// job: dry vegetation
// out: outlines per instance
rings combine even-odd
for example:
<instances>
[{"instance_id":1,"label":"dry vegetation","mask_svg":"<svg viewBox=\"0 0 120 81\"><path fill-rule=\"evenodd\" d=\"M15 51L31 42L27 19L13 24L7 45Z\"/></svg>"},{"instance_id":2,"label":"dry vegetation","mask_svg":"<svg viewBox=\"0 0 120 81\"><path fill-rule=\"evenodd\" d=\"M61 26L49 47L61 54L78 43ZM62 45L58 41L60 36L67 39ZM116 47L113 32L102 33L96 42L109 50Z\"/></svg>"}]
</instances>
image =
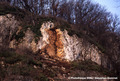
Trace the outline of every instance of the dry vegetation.
<instances>
[{"instance_id":1,"label":"dry vegetation","mask_svg":"<svg viewBox=\"0 0 120 81\"><path fill-rule=\"evenodd\" d=\"M35 37L37 42L37 37L40 36L41 36L41 32L39 31L38 30L43 22L50 21L54 22L56 27L58 27L62 30L66 29L67 31L68 29L69 35L71 35L76 34L76 35L85 39L91 43L96 45L103 53L107 54L112 61L115 66L114 65L115 68L114 69L118 76L120 76L120 67L119 63L120 57L120 32L119 34L120 28L119 21L118 17L113 15L105 9L98 4L93 4L91 1L87 0L77 0L76 2L73 0L68 1L68 2L64 0L0 0L0 15L4 15L9 13L15 15L16 19L18 19L22 24L23 29L20 34L12 36L14 37L18 40L24 36L23 30L24 32L29 27L36 35ZM14 74L21 75L26 75L30 74L30 76L32 76L31 72L32 73L40 72L32 67L35 65L40 67L38 68L42 68L41 66L41 62L34 60L34 58L26 60L24 55L22 56L13 52L0 51L0 58L1 63L3 60L5 63L5 68L2 67L2 65L0 65L0 78L3 78L12 74L13 76ZM41 80L41 78L47 80L45 77L47 76L43 73L41 73L40 76L33 77L38 79L35 80ZM23 66L19 65L16 64L20 62L24 65ZM46 6L46 4L49 8L48 10L45 6ZM7 75L9 70L11 74ZM13 66L9 66L9 64L13 64ZM14 67L17 70L13 70ZM20 68L24 68L25 69L20 69ZM25 67L27 66L28 68ZM29 62L30 60L30 64Z\"/></svg>"}]
</instances>

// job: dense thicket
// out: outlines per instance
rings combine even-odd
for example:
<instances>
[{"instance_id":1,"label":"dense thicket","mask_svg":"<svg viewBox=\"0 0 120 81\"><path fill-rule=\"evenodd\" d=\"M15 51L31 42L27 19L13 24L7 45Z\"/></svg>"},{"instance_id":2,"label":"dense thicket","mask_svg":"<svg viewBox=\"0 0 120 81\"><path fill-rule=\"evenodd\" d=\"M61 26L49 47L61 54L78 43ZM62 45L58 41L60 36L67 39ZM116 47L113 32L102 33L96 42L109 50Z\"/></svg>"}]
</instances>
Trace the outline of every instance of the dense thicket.
<instances>
[{"instance_id":1,"label":"dense thicket","mask_svg":"<svg viewBox=\"0 0 120 81\"><path fill-rule=\"evenodd\" d=\"M91 42L93 42L101 48L102 52L104 52L109 55L111 60L116 63L120 63L119 60L120 62L120 23L119 18L115 15L113 15L104 8L102 7L98 4L94 4L89 0L0 0L0 2L6 2L13 6L15 6L30 12L34 15L34 18L30 17L28 18L32 18L27 20L37 20L35 18L38 16L52 16L56 18L62 18L69 22L70 23L74 25L74 29L79 32L80 35L81 33L81 31L87 38L87 36L89 37L88 40L92 39L91 38L95 40ZM33 25L35 23L32 21ZM119 69L118 66L117 68Z\"/></svg>"}]
</instances>

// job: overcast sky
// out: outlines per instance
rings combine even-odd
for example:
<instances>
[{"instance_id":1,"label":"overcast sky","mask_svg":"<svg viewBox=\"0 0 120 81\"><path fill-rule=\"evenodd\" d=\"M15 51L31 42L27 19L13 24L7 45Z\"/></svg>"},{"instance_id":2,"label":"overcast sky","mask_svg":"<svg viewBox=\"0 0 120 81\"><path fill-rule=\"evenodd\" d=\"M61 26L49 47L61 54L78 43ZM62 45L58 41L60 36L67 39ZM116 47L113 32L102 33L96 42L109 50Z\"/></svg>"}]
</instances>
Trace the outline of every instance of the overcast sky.
<instances>
[{"instance_id":1,"label":"overcast sky","mask_svg":"<svg viewBox=\"0 0 120 81\"><path fill-rule=\"evenodd\" d=\"M98 3L103 6L110 12L119 16L119 20L120 18L120 0L92 0L93 2Z\"/></svg>"}]
</instances>

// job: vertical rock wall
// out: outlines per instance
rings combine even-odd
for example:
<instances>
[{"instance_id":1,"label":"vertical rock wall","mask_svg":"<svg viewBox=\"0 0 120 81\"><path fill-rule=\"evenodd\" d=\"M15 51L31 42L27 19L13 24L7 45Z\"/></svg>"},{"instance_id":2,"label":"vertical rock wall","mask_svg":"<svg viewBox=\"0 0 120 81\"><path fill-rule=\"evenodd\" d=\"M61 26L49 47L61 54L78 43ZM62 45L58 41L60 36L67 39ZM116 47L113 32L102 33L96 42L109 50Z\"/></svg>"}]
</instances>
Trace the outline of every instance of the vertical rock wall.
<instances>
[{"instance_id":1,"label":"vertical rock wall","mask_svg":"<svg viewBox=\"0 0 120 81\"><path fill-rule=\"evenodd\" d=\"M65 54L65 58L72 61L78 59L83 60L90 59L95 62L99 64L101 64L101 53L96 46L93 45L88 42L87 41L82 39L83 38L79 38L75 35L71 36L69 36L67 31L65 30L63 33L63 37L62 42L63 40Z\"/></svg>"},{"instance_id":2,"label":"vertical rock wall","mask_svg":"<svg viewBox=\"0 0 120 81\"><path fill-rule=\"evenodd\" d=\"M57 29L55 28L53 23L49 22L45 23L44 23L41 28L40 31L42 32L42 36L38 44L39 48L40 49L44 49L48 55L49 54L51 56L56 56L60 58L65 59L69 61L72 61L78 59L82 60L91 59L91 60L97 62L95 63L101 64L101 53L96 46L93 45L86 41L81 38L79 38L75 35L71 36L69 36L67 31L66 30L62 31L59 29Z\"/></svg>"},{"instance_id":3,"label":"vertical rock wall","mask_svg":"<svg viewBox=\"0 0 120 81\"><path fill-rule=\"evenodd\" d=\"M22 41L19 43L17 43L16 39L11 40L13 34L16 33L16 34L20 31L21 27L19 25L18 21L15 20L14 16L13 16L9 14L5 16L0 16L0 45L5 44L3 43L8 43L10 48L18 49L25 49L25 48L29 49L34 52L38 52L39 50L45 54L47 54L52 57L57 57L61 59L65 59L69 61L72 61L78 59L83 60L90 59L100 65L102 64L102 65L106 67L110 67L111 68L112 66L110 62L110 60L108 60L108 57L101 53L97 47L92 44L91 44L85 40L81 39L83 38L79 38L75 35L71 36L68 35L68 31L64 30L64 31L59 30L61 29L56 28L52 22L49 22L43 23L40 29L42 36L43 37L39 37L39 40L37 44L35 41L35 35L29 28L25 33L25 37L23 37ZM104 58L105 57L107 58Z\"/></svg>"}]
</instances>

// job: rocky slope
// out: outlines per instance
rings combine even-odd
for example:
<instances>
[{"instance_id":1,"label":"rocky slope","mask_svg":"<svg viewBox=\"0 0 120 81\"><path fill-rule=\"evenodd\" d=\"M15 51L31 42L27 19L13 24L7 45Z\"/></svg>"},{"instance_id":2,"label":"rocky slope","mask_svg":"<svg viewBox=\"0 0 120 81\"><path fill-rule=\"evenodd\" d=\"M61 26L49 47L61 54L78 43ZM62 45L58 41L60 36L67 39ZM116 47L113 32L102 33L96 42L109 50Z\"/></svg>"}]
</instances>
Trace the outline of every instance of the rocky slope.
<instances>
[{"instance_id":1,"label":"rocky slope","mask_svg":"<svg viewBox=\"0 0 120 81\"><path fill-rule=\"evenodd\" d=\"M65 78L69 76L72 76L73 72L69 75L68 76L70 66L65 66L64 64L60 66L58 66L59 64L59 62L57 63L54 62L60 61L61 62L64 61L68 63L73 61L78 60L83 61L90 60L94 62L99 65L103 65L102 66L111 70L113 69L113 66L111 62L106 55L101 52L98 48L98 47L90 43L82 38L77 37L75 34L72 36L69 35L67 30L61 31L62 30L54 26L54 23L50 22L51 21L45 22L43 23L39 30L41 32L42 36L39 36L36 41L35 35L30 28L27 28L26 31L23 31L23 27L20 26L20 22L17 21L13 15L9 14L6 15L2 16L0 16L0 46L6 46L10 48L15 49L17 53L21 53L21 54L28 50L29 50L35 54L41 54L44 58L46 55L48 60L49 59L50 60L52 57L52 61L47 61L46 59L43 64L47 67L51 67L49 64L49 62L51 62L50 64L52 65L52 62L55 59L55 60L53 63L54 66L61 69L58 70L62 70L65 69L65 77L64 74L63 76L64 72L59 74L61 75L57 75L57 77ZM86 75L85 70L84 72L78 71L75 72L83 73L83 76ZM94 74L94 71L92 71L91 74L88 74L89 76ZM96 75L95 76L99 75L102 76L102 75L96 72L95 71ZM66 72L67 70L68 68L68 72ZM34 80L29 80L32 81ZM35 65L34 67L36 67ZM52 69L54 69L53 67ZM103 76L105 76L104 74ZM106 81L108 81L107 79Z\"/></svg>"}]
</instances>

